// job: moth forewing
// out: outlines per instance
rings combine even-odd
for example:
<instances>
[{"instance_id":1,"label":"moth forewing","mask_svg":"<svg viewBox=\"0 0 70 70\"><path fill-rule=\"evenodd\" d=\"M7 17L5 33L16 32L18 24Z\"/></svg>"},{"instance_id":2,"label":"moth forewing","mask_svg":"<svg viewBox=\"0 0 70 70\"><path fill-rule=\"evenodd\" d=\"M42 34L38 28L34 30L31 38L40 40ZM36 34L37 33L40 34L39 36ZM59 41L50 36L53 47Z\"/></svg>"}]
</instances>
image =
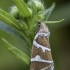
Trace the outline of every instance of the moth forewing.
<instances>
[{"instance_id":1,"label":"moth forewing","mask_svg":"<svg viewBox=\"0 0 70 70\"><path fill-rule=\"evenodd\" d=\"M32 50L31 57L30 70L53 70L54 68L54 64L52 58L50 46L49 42L49 38L50 32L48 28L45 24L40 22L39 27L39 29L37 33L34 38L33 43Z\"/></svg>"}]
</instances>

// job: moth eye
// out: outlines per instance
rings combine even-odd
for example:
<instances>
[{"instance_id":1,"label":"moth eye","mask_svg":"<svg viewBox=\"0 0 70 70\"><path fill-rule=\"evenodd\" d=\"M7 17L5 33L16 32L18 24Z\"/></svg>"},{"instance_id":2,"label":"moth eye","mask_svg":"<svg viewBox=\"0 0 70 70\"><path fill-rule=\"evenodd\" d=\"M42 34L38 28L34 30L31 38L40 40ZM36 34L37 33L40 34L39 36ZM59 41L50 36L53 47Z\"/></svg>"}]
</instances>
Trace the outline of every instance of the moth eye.
<instances>
[{"instance_id":1,"label":"moth eye","mask_svg":"<svg viewBox=\"0 0 70 70\"><path fill-rule=\"evenodd\" d=\"M38 22L38 26L40 27L41 26L41 22Z\"/></svg>"}]
</instances>

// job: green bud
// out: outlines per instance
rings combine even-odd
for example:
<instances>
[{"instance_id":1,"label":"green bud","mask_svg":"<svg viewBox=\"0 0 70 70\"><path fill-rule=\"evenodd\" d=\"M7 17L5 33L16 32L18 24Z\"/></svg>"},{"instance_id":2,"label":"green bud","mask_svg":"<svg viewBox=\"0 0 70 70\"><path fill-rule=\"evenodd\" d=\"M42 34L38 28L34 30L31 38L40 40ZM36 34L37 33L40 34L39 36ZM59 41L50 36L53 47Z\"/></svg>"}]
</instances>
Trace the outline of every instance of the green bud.
<instances>
[{"instance_id":1,"label":"green bud","mask_svg":"<svg viewBox=\"0 0 70 70\"><path fill-rule=\"evenodd\" d=\"M43 20L44 17L42 15L42 11L38 12L36 19L38 21Z\"/></svg>"},{"instance_id":2,"label":"green bud","mask_svg":"<svg viewBox=\"0 0 70 70\"><path fill-rule=\"evenodd\" d=\"M14 6L12 8L11 6L10 14L15 17L18 17L18 13L19 13L17 8L18 7Z\"/></svg>"},{"instance_id":3,"label":"green bud","mask_svg":"<svg viewBox=\"0 0 70 70\"><path fill-rule=\"evenodd\" d=\"M44 6L41 1L36 0L32 0L33 3L34 3L37 9L37 10L42 11L44 8ZM31 1L27 3L29 4L28 5L31 7L33 4L31 2Z\"/></svg>"},{"instance_id":4,"label":"green bud","mask_svg":"<svg viewBox=\"0 0 70 70\"><path fill-rule=\"evenodd\" d=\"M32 15L32 10L29 8L28 8L31 15Z\"/></svg>"},{"instance_id":5,"label":"green bud","mask_svg":"<svg viewBox=\"0 0 70 70\"><path fill-rule=\"evenodd\" d=\"M38 10L43 10L44 8L43 4L39 1L34 1L35 4Z\"/></svg>"},{"instance_id":6,"label":"green bud","mask_svg":"<svg viewBox=\"0 0 70 70\"><path fill-rule=\"evenodd\" d=\"M37 16L37 21L39 21L43 20L43 16L41 14Z\"/></svg>"}]
</instances>

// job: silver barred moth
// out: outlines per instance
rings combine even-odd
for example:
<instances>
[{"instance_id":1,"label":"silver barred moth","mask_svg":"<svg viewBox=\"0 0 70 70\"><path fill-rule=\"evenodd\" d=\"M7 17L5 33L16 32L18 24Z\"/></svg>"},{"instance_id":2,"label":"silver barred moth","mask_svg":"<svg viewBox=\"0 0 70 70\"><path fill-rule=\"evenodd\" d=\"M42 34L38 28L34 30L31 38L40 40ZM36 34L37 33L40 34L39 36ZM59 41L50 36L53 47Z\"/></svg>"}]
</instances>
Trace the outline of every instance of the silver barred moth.
<instances>
[{"instance_id":1,"label":"silver barred moth","mask_svg":"<svg viewBox=\"0 0 70 70\"><path fill-rule=\"evenodd\" d=\"M34 38L33 43L32 50L31 57L30 70L53 70L54 68L54 63L52 59L51 51L49 42L49 38L50 32L48 28L44 23L40 22L39 23L39 29L37 33Z\"/></svg>"}]
</instances>

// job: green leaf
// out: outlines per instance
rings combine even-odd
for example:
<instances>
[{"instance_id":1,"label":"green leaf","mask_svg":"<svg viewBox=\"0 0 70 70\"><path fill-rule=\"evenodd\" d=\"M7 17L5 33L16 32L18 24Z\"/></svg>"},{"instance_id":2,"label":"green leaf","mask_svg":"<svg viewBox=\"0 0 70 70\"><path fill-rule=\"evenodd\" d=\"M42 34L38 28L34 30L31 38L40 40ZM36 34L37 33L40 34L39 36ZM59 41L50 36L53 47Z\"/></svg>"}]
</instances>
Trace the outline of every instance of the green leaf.
<instances>
[{"instance_id":1,"label":"green leaf","mask_svg":"<svg viewBox=\"0 0 70 70\"><path fill-rule=\"evenodd\" d=\"M3 10L1 8L0 11L0 20L11 26L13 26L20 30L21 28L19 24L14 17L9 14Z\"/></svg>"},{"instance_id":2,"label":"green leaf","mask_svg":"<svg viewBox=\"0 0 70 70\"><path fill-rule=\"evenodd\" d=\"M23 0L14 0L15 3L20 13L23 17L26 17L31 15L31 12Z\"/></svg>"},{"instance_id":3,"label":"green leaf","mask_svg":"<svg viewBox=\"0 0 70 70\"><path fill-rule=\"evenodd\" d=\"M55 3L53 3L52 6L44 11L43 10L42 16L44 16L44 20L48 20L49 17L55 6Z\"/></svg>"},{"instance_id":4,"label":"green leaf","mask_svg":"<svg viewBox=\"0 0 70 70\"><path fill-rule=\"evenodd\" d=\"M24 53L12 45L7 41L3 38L2 39L4 42L6 46L7 50L15 56L25 64L27 65L25 66L29 66L30 60L30 58Z\"/></svg>"},{"instance_id":5,"label":"green leaf","mask_svg":"<svg viewBox=\"0 0 70 70\"><path fill-rule=\"evenodd\" d=\"M29 56L30 56L30 53L29 46L23 36L16 30L7 25L2 22L0 22L0 29L4 31L14 37L16 41L17 40L23 47L23 51Z\"/></svg>"},{"instance_id":6,"label":"green leaf","mask_svg":"<svg viewBox=\"0 0 70 70\"><path fill-rule=\"evenodd\" d=\"M64 19L57 21L41 21L44 23L52 23L50 24L54 23L58 23L63 21Z\"/></svg>"},{"instance_id":7,"label":"green leaf","mask_svg":"<svg viewBox=\"0 0 70 70\"><path fill-rule=\"evenodd\" d=\"M52 13L50 18L48 19L51 20L58 20L64 18L66 20L60 24L54 26L58 27L62 27L67 25L70 24L70 2L68 2L63 4L62 4L55 8L54 12Z\"/></svg>"}]
</instances>

